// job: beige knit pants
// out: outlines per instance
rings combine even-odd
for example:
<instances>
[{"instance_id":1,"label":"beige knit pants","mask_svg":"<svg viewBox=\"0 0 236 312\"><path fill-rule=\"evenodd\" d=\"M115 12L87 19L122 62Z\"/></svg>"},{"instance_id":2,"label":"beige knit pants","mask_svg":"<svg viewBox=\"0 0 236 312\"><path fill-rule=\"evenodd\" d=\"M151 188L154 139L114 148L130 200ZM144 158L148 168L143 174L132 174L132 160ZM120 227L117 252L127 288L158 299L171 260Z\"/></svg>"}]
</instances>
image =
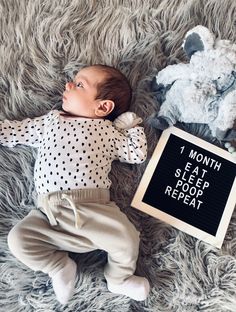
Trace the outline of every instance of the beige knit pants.
<instances>
[{"instance_id":1,"label":"beige knit pants","mask_svg":"<svg viewBox=\"0 0 236 312\"><path fill-rule=\"evenodd\" d=\"M35 271L39 270L49 274L52 276L62 269L68 258L68 252L82 253L92 251L98 249L105 250L108 254L108 261L105 267L104 275L108 282L115 284L121 283L135 271L138 254L139 244L139 234L133 225L110 198L109 190L103 189L87 189L50 193L44 196L39 196L38 203L40 209L33 210L21 221L13 227L8 236L8 242L11 252L23 263Z\"/></svg>"}]
</instances>

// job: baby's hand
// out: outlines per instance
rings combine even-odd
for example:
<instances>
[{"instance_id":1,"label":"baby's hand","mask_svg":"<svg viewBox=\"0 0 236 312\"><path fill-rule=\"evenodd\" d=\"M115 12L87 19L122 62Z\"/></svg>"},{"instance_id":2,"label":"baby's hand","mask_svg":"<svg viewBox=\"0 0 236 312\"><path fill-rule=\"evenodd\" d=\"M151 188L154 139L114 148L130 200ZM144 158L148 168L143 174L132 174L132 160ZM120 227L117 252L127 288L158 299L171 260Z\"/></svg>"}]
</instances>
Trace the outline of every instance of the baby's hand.
<instances>
[{"instance_id":1,"label":"baby's hand","mask_svg":"<svg viewBox=\"0 0 236 312\"><path fill-rule=\"evenodd\" d=\"M130 112L125 112L116 118L113 123L116 129L117 128L119 130L127 130L136 126L142 122L142 119L135 114L136 113Z\"/></svg>"}]
</instances>

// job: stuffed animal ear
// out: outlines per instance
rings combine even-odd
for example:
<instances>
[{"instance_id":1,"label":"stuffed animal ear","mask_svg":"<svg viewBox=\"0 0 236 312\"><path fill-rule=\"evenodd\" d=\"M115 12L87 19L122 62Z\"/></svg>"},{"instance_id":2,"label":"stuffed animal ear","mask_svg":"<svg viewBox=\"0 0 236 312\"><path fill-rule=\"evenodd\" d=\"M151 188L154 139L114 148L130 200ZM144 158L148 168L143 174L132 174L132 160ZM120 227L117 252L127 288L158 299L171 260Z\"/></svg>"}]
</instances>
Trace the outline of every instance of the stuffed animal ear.
<instances>
[{"instance_id":1,"label":"stuffed animal ear","mask_svg":"<svg viewBox=\"0 0 236 312\"><path fill-rule=\"evenodd\" d=\"M185 51L185 52L190 59L191 57L195 52L200 51L211 49L213 48L214 41L214 37L212 33L210 32L208 28L204 27L205 26L198 25L186 33L186 35L182 46Z\"/></svg>"}]
</instances>

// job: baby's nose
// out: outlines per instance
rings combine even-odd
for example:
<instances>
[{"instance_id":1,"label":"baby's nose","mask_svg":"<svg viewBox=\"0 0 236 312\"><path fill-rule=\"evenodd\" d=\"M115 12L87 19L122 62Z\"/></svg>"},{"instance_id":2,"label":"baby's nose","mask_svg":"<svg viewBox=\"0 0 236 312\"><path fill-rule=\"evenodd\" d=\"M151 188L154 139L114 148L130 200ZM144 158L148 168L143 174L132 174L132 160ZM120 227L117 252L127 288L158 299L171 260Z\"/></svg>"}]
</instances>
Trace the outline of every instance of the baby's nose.
<instances>
[{"instance_id":1,"label":"baby's nose","mask_svg":"<svg viewBox=\"0 0 236 312\"><path fill-rule=\"evenodd\" d=\"M74 83L72 82L67 82L65 88L66 88L66 92L67 91L71 90L74 86Z\"/></svg>"}]
</instances>

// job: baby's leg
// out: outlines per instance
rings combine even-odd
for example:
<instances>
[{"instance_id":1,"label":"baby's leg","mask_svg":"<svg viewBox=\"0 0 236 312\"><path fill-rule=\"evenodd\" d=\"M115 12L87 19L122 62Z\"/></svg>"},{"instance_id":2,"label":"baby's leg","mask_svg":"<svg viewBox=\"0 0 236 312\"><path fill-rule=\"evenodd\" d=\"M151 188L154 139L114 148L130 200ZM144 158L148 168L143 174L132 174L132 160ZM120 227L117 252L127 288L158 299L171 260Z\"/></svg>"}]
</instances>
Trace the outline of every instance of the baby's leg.
<instances>
[{"instance_id":1,"label":"baby's leg","mask_svg":"<svg viewBox=\"0 0 236 312\"><path fill-rule=\"evenodd\" d=\"M112 201L108 206L106 217L102 216L100 221L97 217L98 224L93 225L99 228L96 235L97 245L108 253L108 262L105 267L104 274L107 281L108 289L112 292L128 296L136 300L145 300L149 292L149 283L146 278L137 276L134 275L139 251L139 233L128 219L125 214L120 211L119 207L116 206Z\"/></svg>"},{"instance_id":2,"label":"baby's leg","mask_svg":"<svg viewBox=\"0 0 236 312\"><path fill-rule=\"evenodd\" d=\"M52 279L53 288L58 299L62 304L65 304L73 294L77 270L76 263L68 257L68 252L59 250L59 242L63 240L64 233L56 230L50 225L46 217L38 210L32 210L26 217L13 227L8 236L8 244L11 251L19 260L34 271L40 270L48 274Z\"/></svg>"}]
</instances>

